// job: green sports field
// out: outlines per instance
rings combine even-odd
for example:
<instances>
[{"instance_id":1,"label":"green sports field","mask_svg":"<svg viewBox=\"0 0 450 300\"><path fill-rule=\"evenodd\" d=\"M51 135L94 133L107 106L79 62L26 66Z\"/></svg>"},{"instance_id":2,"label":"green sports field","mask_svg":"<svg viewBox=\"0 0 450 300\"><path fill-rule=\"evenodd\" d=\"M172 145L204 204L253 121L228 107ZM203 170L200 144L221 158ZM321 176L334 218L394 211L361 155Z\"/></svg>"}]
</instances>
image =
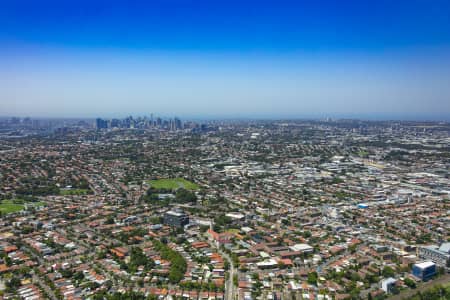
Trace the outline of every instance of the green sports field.
<instances>
[{"instance_id":1,"label":"green sports field","mask_svg":"<svg viewBox=\"0 0 450 300\"><path fill-rule=\"evenodd\" d=\"M46 205L44 204L46 203L40 201L36 202L27 202L21 199L15 199L13 200L4 200L0 201L0 211L2 214L6 214L18 212L24 209L25 207L24 203L25 204L29 207L35 207L35 208Z\"/></svg>"},{"instance_id":2,"label":"green sports field","mask_svg":"<svg viewBox=\"0 0 450 300\"><path fill-rule=\"evenodd\" d=\"M0 205L0 210L2 214L14 213L20 211L24 209L24 205L20 204L13 203L13 201L11 200L3 200Z\"/></svg>"},{"instance_id":3,"label":"green sports field","mask_svg":"<svg viewBox=\"0 0 450 300\"><path fill-rule=\"evenodd\" d=\"M148 181L148 182L152 188L159 189L175 190L179 188L183 188L187 190L195 190L199 188L199 186L198 185L183 178L175 178L173 179L161 179Z\"/></svg>"}]
</instances>

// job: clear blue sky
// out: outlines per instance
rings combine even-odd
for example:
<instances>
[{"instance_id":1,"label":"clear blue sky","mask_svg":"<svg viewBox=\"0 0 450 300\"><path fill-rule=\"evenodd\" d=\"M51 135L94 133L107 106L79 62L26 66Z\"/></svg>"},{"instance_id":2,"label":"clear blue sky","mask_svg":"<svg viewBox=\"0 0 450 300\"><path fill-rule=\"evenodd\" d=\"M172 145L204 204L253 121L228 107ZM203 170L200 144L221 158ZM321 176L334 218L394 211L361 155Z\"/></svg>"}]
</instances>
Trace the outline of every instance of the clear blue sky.
<instances>
[{"instance_id":1,"label":"clear blue sky","mask_svg":"<svg viewBox=\"0 0 450 300\"><path fill-rule=\"evenodd\" d=\"M321 117L327 116L389 118L450 119L450 1L382 1L200 1L44 1L15 1L0 1L0 115L84 117L156 114L186 117Z\"/></svg>"}]
</instances>

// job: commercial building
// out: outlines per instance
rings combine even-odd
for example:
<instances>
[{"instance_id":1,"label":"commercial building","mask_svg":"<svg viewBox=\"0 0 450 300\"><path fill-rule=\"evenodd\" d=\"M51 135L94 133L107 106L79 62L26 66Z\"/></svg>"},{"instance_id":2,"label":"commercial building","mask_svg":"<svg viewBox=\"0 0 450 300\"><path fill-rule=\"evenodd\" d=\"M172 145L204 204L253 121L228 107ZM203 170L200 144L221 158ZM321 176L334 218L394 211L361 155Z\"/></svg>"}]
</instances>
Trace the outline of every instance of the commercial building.
<instances>
[{"instance_id":1,"label":"commercial building","mask_svg":"<svg viewBox=\"0 0 450 300\"><path fill-rule=\"evenodd\" d=\"M450 243L443 243L440 247L436 245L434 245L419 247L418 252L419 257L425 259L430 260L437 264L438 266L445 267L449 267L450 265Z\"/></svg>"},{"instance_id":2,"label":"commercial building","mask_svg":"<svg viewBox=\"0 0 450 300\"><path fill-rule=\"evenodd\" d=\"M179 209L175 209L177 210L172 210L165 213L164 216L164 224L176 227L182 227L188 224L189 224L189 216Z\"/></svg>"},{"instance_id":3,"label":"commercial building","mask_svg":"<svg viewBox=\"0 0 450 300\"><path fill-rule=\"evenodd\" d=\"M104 129L108 128L108 123L107 121L100 118L97 118L96 121L96 128L99 129Z\"/></svg>"},{"instance_id":4,"label":"commercial building","mask_svg":"<svg viewBox=\"0 0 450 300\"><path fill-rule=\"evenodd\" d=\"M423 263L418 263L413 265L412 272L413 275L423 281L426 281L436 275L436 264L432 262L421 262Z\"/></svg>"},{"instance_id":5,"label":"commercial building","mask_svg":"<svg viewBox=\"0 0 450 300\"><path fill-rule=\"evenodd\" d=\"M397 280L391 277L383 280L382 279L381 286L382 290L386 293L391 293L391 292L395 286Z\"/></svg>"},{"instance_id":6,"label":"commercial building","mask_svg":"<svg viewBox=\"0 0 450 300\"><path fill-rule=\"evenodd\" d=\"M312 253L314 250L315 249L311 246L307 244L296 244L292 246L289 248L293 251L299 251L303 253Z\"/></svg>"}]
</instances>

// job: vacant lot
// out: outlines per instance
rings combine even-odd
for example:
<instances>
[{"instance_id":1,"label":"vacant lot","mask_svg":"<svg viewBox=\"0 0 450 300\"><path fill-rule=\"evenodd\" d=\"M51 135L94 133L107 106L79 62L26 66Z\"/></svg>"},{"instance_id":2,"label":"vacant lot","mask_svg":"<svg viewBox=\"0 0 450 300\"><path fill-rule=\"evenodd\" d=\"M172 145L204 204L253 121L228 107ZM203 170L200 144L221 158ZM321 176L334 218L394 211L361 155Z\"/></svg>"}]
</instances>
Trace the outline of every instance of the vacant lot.
<instances>
[{"instance_id":1,"label":"vacant lot","mask_svg":"<svg viewBox=\"0 0 450 300\"><path fill-rule=\"evenodd\" d=\"M183 188L187 190L195 190L199 188L198 185L185 179L181 178L176 178L174 179L161 179L148 181L148 182L152 188L159 189L175 190L179 188Z\"/></svg>"}]
</instances>

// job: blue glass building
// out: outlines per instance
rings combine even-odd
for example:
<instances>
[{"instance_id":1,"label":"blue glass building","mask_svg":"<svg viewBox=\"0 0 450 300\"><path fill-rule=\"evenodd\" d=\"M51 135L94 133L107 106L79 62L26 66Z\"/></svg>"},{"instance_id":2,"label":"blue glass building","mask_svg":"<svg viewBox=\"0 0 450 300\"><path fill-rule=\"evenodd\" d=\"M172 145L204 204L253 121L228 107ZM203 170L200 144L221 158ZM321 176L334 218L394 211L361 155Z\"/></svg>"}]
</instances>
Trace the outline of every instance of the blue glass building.
<instances>
[{"instance_id":1,"label":"blue glass building","mask_svg":"<svg viewBox=\"0 0 450 300\"><path fill-rule=\"evenodd\" d=\"M412 274L423 281L426 281L436 275L436 264L432 262L424 262L422 263L414 264L412 270Z\"/></svg>"}]
</instances>

